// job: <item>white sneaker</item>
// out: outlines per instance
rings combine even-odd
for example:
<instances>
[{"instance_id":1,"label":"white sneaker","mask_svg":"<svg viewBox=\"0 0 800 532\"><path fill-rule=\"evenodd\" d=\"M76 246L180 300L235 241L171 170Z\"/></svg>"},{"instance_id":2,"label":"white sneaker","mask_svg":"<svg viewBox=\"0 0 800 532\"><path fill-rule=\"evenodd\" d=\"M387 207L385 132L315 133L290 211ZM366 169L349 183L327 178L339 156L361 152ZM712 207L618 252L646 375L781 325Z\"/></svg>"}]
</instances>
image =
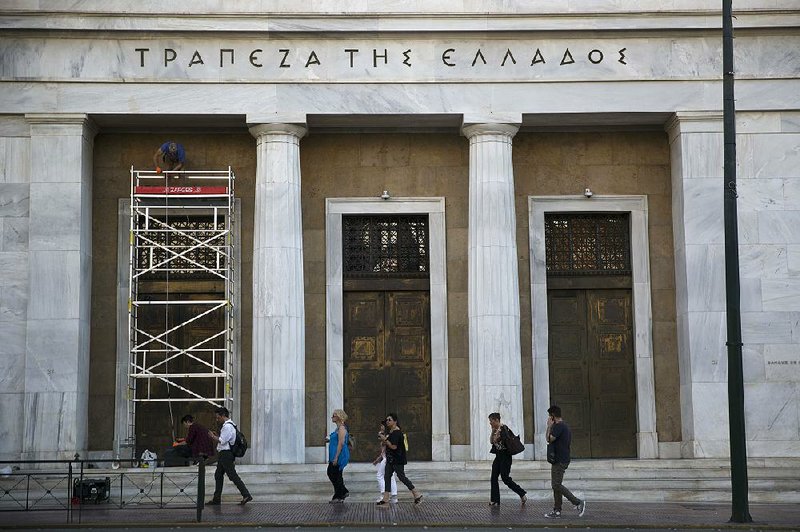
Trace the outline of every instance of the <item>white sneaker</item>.
<instances>
[{"instance_id":1,"label":"white sneaker","mask_svg":"<svg viewBox=\"0 0 800 532\"><path fill-rule=\"evenodd\" d=\"M390 504L398 504L399 502L399 501L397 496L392 496L390 499Z\"/></svg>"},{"instance_id":2,"label":"white sneaker","mask_svg":"<svg viewBox=\"0 0 800 532\"><path fill-rule=\"evenodd\" d=\"M578 512L578 517L582 517L584 515L586 508L586 500L582 500L576 507L576 509Z\"/></svg>"},{"instance_id":3,"label":"white sneaker","mask_svg":"<svg viewBox=\"0 0 800 532\"><path fill-rule=\"evenodd\" d=\"M552 519L556 519L561 518L561 512L557 510L553 510L549 512L544 514L544 517L547 518Z\"/></svg>"}]
</instances>

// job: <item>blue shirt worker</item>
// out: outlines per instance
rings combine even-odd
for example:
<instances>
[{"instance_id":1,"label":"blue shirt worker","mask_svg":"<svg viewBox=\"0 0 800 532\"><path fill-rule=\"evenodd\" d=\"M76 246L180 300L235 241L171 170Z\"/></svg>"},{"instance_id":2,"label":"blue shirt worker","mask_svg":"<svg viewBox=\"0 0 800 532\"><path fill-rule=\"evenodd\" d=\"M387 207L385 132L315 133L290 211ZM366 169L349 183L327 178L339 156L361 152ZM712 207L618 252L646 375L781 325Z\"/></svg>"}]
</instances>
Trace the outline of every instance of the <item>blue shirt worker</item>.
<instances>
[{"instance_id":1,"label":"blue shirt worker","mask_svg":"<svg viewBox=\"0 0 800 532\"><path fill-rule=\"evenodd\" d=\"M184 147L179 143L169 141L162 144L156 151L153 157L153 164L157 172L161 173L162 169L169 171L178 171L184 168L186 160L186 155Z\"/></svg>"},{"instance_id":2,"label":"blue shirt worker","mask_svg":"<svg viewBox=\"0 0 800 532\"><path fill-rule=\"evenodd\" d=\"M236 485L242 497L239 504L243 505L252 500L250 493L236 471L235 460L231 447L236 439L236 425L229 419L230 415L228 409L223 407L217 407L215 411L216 420L221 424L220 433L209 432L209 436L217 443L218 458L215 473L215 491L212 499L205 504L210 505L220 505L225 474Z\"/></svg>"}]
</instances>

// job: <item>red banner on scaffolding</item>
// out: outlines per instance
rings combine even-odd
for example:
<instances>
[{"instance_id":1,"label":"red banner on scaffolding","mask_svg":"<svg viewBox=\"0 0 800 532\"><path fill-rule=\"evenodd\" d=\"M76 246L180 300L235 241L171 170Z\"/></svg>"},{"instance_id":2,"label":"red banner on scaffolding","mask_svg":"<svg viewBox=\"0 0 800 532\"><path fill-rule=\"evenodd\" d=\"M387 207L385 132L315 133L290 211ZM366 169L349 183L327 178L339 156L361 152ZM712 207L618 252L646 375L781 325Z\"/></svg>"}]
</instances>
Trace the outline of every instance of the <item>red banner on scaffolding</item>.
<instances>
[{"instance_id":1,"label":"red banner on scaffolding","mask_svg":"<svg viewBox=\"0 0 800 532\"><path fill-rule=\"evenodd\" d=\"M145 195L149 194L156 195L225 195L229 193L227 187L221 186L137 186L135 189L135 194L140 194Z\"/></svg>"}]
</instances>

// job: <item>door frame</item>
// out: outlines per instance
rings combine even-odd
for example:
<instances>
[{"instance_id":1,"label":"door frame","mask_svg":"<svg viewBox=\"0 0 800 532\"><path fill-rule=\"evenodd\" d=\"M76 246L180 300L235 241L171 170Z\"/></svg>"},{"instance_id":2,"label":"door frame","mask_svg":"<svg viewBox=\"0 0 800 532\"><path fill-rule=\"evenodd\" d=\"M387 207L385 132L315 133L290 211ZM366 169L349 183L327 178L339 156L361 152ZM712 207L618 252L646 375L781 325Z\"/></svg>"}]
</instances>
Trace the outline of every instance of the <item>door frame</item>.
<instances>
[{"instance_id":1,"label":"door frame","mask_svg":"<svg viewBox=\"0 0 800 532\"><path fill-rule=\"evenodd\" d=\"M550 405L548 331L546 254L544 217L547 212L626 212L630 214L634 353L636 388L637 432L637 454L639 459L658 458L658 438L656 428L656 419L652 333L651 284L650 279L647 196L641 195L624 196L620 195L593 196L589 199L581 195L569 196L529 196L529 243L531 287L533 389L534 417L534 456L536 460L546 460L546 444L544 438L546 427L546 418L544 414Z\"/></svg>"},{"instance_id":2,"label":"door frame","mask_svg":"<svg viewBox=\"0 0 800 532\"><path fill-rule=\"evenodd\" d=\"M443 197L422 198L326 198L326 364L327 384L326 389L327 413L343 406L344 359L342 235L342 215L347 214L427 214L429 218L429 240L431 347L431 383L432 461L451 461L449 425L446 258L445 219L445 201Z\"/></svg>"}]
</instances>

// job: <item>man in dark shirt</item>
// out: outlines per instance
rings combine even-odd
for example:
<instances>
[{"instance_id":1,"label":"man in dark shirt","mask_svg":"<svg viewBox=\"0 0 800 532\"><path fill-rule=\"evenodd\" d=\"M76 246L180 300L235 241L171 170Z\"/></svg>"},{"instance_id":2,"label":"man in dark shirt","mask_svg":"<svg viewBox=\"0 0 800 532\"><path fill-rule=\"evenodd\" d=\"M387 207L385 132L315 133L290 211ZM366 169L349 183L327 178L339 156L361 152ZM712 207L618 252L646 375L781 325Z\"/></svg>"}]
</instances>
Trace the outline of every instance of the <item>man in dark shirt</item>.
<instances>
[{"instance_id":1,"label":"man in dark shirt","mask_svg":"<svg viewBox=\"0 0 800 532\"><path fill-rule=\"evenodd\" d=\"M206 428L194 421L193 416L187 414L181 420L182 424L187 428L187 434L185 443L191 451L191 457L196 461L207 458L214 455L214 447L213 442Z\"/></svg>"},{"instance_id":2,"label":"man in dark shirt","mask_svg":"<svg viewBox=\"0 0 800 532\"><path fill-rule=\"evenodd\" d=\"M551 463L551 482L554 498L554 506L552 511L543 515L547 518L561 518L562 496L566 497L576 508L579 517L584 515L587 501L578 499L562 484L564 474L570 463L570 455L571 433L569 426L563 421L560 406L553 405L548 410L548 417L546 434L548 463Z\"/></svg>"}]
</instances>

